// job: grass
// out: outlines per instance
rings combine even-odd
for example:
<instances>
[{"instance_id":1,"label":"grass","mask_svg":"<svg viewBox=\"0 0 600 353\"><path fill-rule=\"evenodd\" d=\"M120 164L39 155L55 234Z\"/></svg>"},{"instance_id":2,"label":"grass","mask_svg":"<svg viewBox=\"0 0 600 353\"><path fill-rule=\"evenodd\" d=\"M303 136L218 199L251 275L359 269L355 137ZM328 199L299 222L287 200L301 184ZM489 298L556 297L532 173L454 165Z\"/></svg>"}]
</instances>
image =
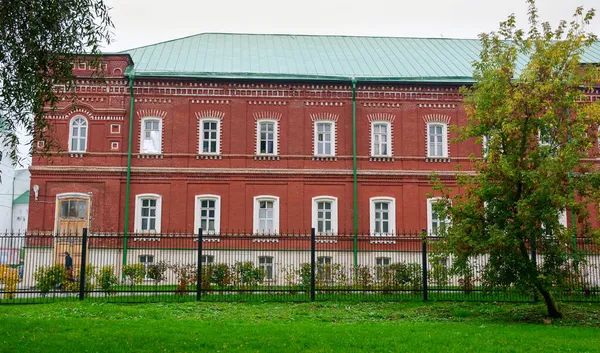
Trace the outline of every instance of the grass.
<instances>
[{"instance_id":1,"label":"grass","mask_svg":"<svg viewBox=\"0 0 600 353\"><path fill-rule=\"evenodd\" d=\"M227 351L272 352L366 352L376 351L393 352L416 351L447 352L523 352L540 351L563 352L598 352L600 348L600 304L561 304L566 319L550 322L545 319L545 309L542 305L497 303L289 303L163 303L136 305L89 302L64 302L48 304L0 306L0 351L36 352L63 351L113 352L192 351L223 352Z\"/></svg>"}]
</instances>

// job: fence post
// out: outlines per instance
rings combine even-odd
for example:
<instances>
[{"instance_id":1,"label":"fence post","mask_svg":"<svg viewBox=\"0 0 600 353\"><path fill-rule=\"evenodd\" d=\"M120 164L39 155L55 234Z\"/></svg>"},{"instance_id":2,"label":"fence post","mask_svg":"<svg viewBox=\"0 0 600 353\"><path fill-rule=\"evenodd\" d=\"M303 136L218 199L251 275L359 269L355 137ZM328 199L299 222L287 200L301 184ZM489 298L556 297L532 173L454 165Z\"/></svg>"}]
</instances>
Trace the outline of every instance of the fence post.
<instances>
[{"instance_id":1,"label":"fence post","mask_svg":"<svg viewBox=\"0 0 600 353\"><path fill-rule=\"evenodd\" d=\"M421 235L422 233L422 281L423 297L423 301L428 301L428 278L427 271L428 273L427 262L428 257L427 254L427 234L425 229L423 229Z\"/></svg>"},{"instance_id":2,"label":"fence post","mask_svg":"<svg viewBox=\"0 0 600 353\"><path fill-rule=\"evenodd\" d=\"M311 301L315 301L315 249L316 239L315 228L311 228L311 286L310 290L311 294Z\"/></svg>"},{"instance_id":3,"label":"fence post","mask_svg":"<svg viewBox=\"0 0 600 353\"><path fill-rule=\"evenodd\" d=\"M202 280L202 263L203 241L203 232L202 228L198 228L198 241L197 264L198 262L197 271L197 285L196 300L199 301L201 300Z\"/></svg>"},{"instance_id":4,"label":"fence post","mask_svg":"<svg viewBox=\"0 0 600 353\"><path fill-rule=\"evenodd\" d=\"M85 297L86 270L87 252L87 237L88 229L83 227L82 241L81 256L81 260L79 274L79 281L80 279L79 288L79 300L83 301Z\"/></svg>"},{"instance_id":5,"label":"fence post","mask_svg":"<svg viewBox=\"0 0 600 353\"><path fill-rule=\"evenodd\" d=\"M531 251L532 261L533 265L537 272L537 254L536 243L534 237L532 237L531 240ZM537 295L537 291L534 287L534 301L536 304L539 300L538 293Z\"/></svg>"}]
</instances>

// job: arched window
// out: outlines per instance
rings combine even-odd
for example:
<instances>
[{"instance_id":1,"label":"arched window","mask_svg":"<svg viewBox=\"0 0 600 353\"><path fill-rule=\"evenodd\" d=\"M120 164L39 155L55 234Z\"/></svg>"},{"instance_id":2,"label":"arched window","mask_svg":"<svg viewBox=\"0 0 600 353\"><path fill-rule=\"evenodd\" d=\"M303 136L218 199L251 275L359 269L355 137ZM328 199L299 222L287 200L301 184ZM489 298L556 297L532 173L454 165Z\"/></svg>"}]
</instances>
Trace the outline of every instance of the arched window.
<instances>
[{"instance_id":1,"label":"arched window","mask_svg":"<svg viewBox=\"0 0 600 353\"><path fill-rule=\"evenodd\" d=\"M279 197L267 195L263 195L254 197L254 206L253 229L255 234L278 234L279 230Z\"/></svg>"},{"instance_id":2,"label":"arched window","mask_svg":"<svg viewBox=\"0 0 600 353\"><path fill-rule=\"evenodd\" d=\"M69 151L72 152L86 152L87 145L88 127L88 123L86 119L82 116L75 116L71 121L70 128Z\"/></svg>"},{"instance_id":3,"label":"arched window","mask_svg":"<svg viewBox=\"0 0 600 353\"><path fill-rule=\"evenodd\" d=\"M382 235L394 235L396 231L395 216L396 212L395 205L395 199L391 197L385 197L376 197L370 198L370 229L371 235L379 236Z\"/></svg>"},{"instance_id":4,"label":"arched window","mask_svg":"<svg viewBox=\"0 0 600 353\"><path fill-rule=\"evenodd\" d=\"M195 216L195 226L194 233L201 227L203 230L204 234L219 234L220 230L220 206L221 200L220 196L204 194L204 195L196 195Z\"/></svg>"},{"instance_id":5,"label":"arched window","mask_svg":"<svg viewBox=\"0 0 600 353\"><path fill-rule=\"evenodd\" d=\"M161 229L162 201L161 195L155 194L140 194L136 196L135 219L135 232L152 232L159 233Z\"/></svg>"},{"instance_id":6,"label":"arched window","mask_svg":"<svg viewBox=\"0 0 600 353\"><path fill-rule=\"evenodd\" d=\"M338 211L337 198L332 196L318 196L312 198L312 226L315 230L316 234L321 235L336 235L338 228Z\"/></svg>"}]
</instances>

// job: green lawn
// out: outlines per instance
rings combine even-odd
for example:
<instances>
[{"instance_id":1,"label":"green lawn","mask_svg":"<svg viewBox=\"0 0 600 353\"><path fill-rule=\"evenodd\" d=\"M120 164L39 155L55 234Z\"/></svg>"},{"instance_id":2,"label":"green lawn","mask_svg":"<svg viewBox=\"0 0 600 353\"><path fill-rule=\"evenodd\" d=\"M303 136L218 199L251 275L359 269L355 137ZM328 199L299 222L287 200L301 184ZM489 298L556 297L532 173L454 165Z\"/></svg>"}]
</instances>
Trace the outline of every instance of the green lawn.
<instances>
[{"instance_id":1,"label":"green lawn","mask_svg":"<svg viewBox=\"0 0 600 353\"><path fill-rule=\"evenodd\" d=\"M64 303L0 306L0 352L151 352L196 351L219 352L231 351L302 352L356 352L360 351L409 352L600 352L600 304L563 304L562 308L566 315L565 319L545 323L543 305L496 303L245 303L162 303L133 305L86 302Z\"/></svg>"}]
</instances>

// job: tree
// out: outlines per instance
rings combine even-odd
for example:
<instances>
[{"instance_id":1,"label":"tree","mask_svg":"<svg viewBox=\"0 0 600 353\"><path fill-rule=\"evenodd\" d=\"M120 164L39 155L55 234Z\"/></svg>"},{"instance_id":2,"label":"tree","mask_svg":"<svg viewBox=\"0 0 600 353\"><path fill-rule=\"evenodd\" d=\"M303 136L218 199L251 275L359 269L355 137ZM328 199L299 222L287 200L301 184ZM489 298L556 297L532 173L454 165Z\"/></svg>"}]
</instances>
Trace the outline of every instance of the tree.
<instances>
[{"instance_id":1,"label":"tree","mask_svg":"<svg viewBox=\"0 0 600 353\"><path fill-rule=\"evenodd\" d=\"M543 297L550 317L561 317L553 296L565 280L566 273L585 261L578 257L574 236L598 237L598 232L590 228L588 206L597 205L600 200L600 175L587 159L595 156L593 152L600 120L600 102L591 103L585 91L600 82L598 67L580 65L583 51L596 41L595 36L584 31L594 16L594 9L584 12L583 8L577 8L572 22L561 21L554 30L548 23L540 23L534 0L529 0L529 31L517 29L514 14L500 24L500 31L480 35L482 46L479 62L474 63L475 85L463 88L464 104L469 123L458 130L458 141L473 139L484 143L483 157L473 159L475 173L463 173L458 178L459 194L450 198L451 190L436 180L434 189L444 196L443 201L436 206L449 217L450 225L441 230L445 241L441 251L453 255L455 270L468 269L474 257L489 254L483 273L484 285L508 287L512 286L524 291L538 293ZM577 226L569 229L560 224L560 215L565 212L572 214ZM539 265L530 253L535 245L544 260Z\"/></svg>"},{"instance_id":2,"label":"tree","mask_svg":"<svg viewBox=\"0 0 600 353\"><path fill-rule=\"evenodd\" d=\"M112 26L107 7L102 0L0 0L0 121L3 126L0 143L6 145L13 163L17 161L18 129L22 128L37 141L44 141L47 149L51 148L52 142L50 126L44 118L44 109L54 108L57 102L65 96L75 100L75 80L72 72L73 62L81 61L82 55L92 55L97 61L102 43L110 43Z\"/></svg>"}]
</instances>

